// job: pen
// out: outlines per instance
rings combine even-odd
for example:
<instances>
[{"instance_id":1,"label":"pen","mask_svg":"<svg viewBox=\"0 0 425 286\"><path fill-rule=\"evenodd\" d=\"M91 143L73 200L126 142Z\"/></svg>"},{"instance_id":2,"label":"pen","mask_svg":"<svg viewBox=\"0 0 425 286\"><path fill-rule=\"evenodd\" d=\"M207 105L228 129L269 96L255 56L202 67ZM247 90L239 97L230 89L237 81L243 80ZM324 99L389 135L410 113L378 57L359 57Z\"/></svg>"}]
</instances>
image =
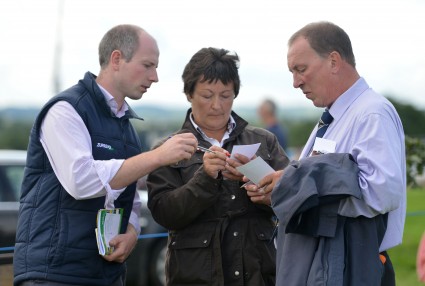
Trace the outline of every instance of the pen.
<instances>
[{"instance_id":1,"label":"pen","mask_svg":"<svg viewBox=\"0 0 425 286\"><path fill-rule=\"evenodd\" d=\"M250 184L255 184L251 181L249 181L247 182L240 186L242 187L239 188L244 188L246 186Z\"/></svg>"},{"instance_id":2,"label":"pen","mask_svg":"<svg viewBox=\"0 0 425 286\"><path fill-rule=\"evenodd\" d=\"M204 147L198 145L197 148L197 150L204 152L212 153L214 154L218 154L215 151L208 149ZM230 152L229 154L226 150L226 153L225 153L227 157L230 157Z\"/></svg>"}]
</instances>

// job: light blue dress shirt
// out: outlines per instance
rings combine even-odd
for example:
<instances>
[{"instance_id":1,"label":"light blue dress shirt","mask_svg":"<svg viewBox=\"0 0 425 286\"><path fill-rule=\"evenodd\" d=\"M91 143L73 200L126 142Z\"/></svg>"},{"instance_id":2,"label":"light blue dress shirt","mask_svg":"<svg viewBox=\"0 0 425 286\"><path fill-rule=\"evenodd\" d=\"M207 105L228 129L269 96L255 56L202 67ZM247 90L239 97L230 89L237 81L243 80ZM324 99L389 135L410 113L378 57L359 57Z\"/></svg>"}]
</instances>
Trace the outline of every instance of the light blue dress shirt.
<instances>
[{"instance_id":1,"label":"light blue dress shirt","mask_svg":"<svg viewBox=\"0 0 425 286\"><path fill-rule=\"evenodd\" d=\"M400 119L392 104L384 97L372 90L362 77L336 100L329 110L334 119L328 128L323 138L336 141L336 153L348 153L352 154L359 167L359 183L363 196L361 200L350 198L342 201L339 210L339 214L350 217L362 216L371 217L389 212L387 230L380 248L381 252L401 243L403 234L406 209L406 168L404 130ZM317 125L309 138L301 154L300 159L308 156L314 142Z\"/></svg>"}]
</instances>

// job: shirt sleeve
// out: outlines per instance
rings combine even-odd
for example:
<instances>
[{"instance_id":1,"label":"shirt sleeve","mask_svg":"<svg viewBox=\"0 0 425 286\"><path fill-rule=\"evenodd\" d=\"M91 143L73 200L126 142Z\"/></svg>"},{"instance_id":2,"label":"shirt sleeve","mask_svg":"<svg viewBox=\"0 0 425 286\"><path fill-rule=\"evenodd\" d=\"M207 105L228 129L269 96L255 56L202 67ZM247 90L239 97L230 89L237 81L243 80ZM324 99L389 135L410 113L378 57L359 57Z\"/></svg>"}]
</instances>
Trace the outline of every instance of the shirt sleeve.
<instances>
[{"instance_id":1,"label":"shirt sleeve","mask_svg":"<svg viewBox=\"0 0 425 286\"><path fill-rule=\"evenodd\" d=\"M137 235L139 235L141 231L141 227L139 221L139 216L141 208L141 200L138 192L136 190L135 194L132 211L130 215L129 223L132 224L135 229L137 233Z\"/></svg>"},{"instance_id":2,"label":"shirt sleeve","mask_svg":"<svg viewBox=\"0 0 425 286\"><path fill-rule=\"evenodd\" d=\"M112 203L122 192L125 188L118 190L111 189L109 183L116 174L124 161L125 160L94 160L92 155L91 140L89 133L82 119L69 102L61 101L51 107L45 117L41 125L40 140L58 179L66 191L73 197L78 200L94 198L106 195L105 206Z\"/></svg>"},{"instance_id":3,"label":"shirt sleeve","mask_svg":"<svg viewBox=\"0 0 425 286\"><path fill-rule=\"evenodd\" d=\"M364 128L360 129L361 135L359 138L363 138L355 147L359 152L357 158L360 171L360 186L363 191L364 199L368 205L380 213L386 213L398 208L402 199L404 186L403 185L405 173L403 169L403 161L399 158L405 158L402 153L404 141L404 135L397 132L396 125L386 116L382 114L372 114L363 119L363 124Z\"/></svg>"},{"instance_id":4,"label":"shirt sleeve","mask_svg":"<svg viewBox=\"0 0 425 286\"><path fill-rule=\"evenodd\" d=\"M355 134L356 142L353 147L352 153L359 167L359 184L362 191L363 198L360 202L353 199L347 201L344 207L343 215L351 216L360 214L368 217L372 217L378 214L383 214L397 209L402 206L405 200L405 158L403 153L404 147L404 135L402 132L402 127L394 124L394 120L390 114L380 113L373 113L361 118L358 123L358 128ZM361 202L365 203L362 207Z\"/></svg>"}]
</instances>

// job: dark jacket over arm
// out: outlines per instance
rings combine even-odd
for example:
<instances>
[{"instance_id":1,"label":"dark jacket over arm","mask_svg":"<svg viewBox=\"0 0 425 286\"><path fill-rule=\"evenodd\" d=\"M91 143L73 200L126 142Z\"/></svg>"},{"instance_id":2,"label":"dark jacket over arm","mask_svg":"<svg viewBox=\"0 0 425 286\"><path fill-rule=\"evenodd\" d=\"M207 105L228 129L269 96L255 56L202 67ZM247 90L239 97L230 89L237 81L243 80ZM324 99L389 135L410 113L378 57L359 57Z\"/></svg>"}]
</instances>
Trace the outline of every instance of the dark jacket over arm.
<instances>
[{"instance_id":1,"label":"dark jacket over arm","mask_svg":"<svg viewBox=\"0 0 425 286\"><path fill-rule=\"evenodd\" d=\"M277 242L277 285L380 285L380 281L383 270L383 265L379 258L379 247L382 241L386 226L386 215L380 215L373 218L367 218L361 216L350 218L339 215L339 207L346 197L352 197L359 200L362 196L358 182L358 167L349 154L338 154L334 153L304 158L297 162L293 162L286 168L280 181L273 191L272 196L272 207L280 221Z\"/></svg>"}]
</instances>

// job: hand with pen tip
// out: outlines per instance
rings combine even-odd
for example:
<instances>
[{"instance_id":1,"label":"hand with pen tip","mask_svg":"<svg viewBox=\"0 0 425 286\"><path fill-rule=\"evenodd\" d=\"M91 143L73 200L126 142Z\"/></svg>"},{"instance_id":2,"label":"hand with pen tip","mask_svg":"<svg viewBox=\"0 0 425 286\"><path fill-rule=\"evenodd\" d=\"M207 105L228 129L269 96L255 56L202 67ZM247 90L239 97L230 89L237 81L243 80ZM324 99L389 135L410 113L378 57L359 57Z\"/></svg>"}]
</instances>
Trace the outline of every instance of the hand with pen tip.
<instances>
[{"instance_id":1,"label":"hand with pen tip","mask_svg":"<svg viewBox=\"0 0 425 286\"><path fill-rule=\"evenodd\" d=\"M177 134L171 137L167 140L160 146L155 150L159 153L158 157L161 161L160 165L170 165L176 163L180 161L189 159L197 150L198 142L196 138L192 133L188 132L189 133L183 133Z\"/></svg>"},{"instance_id":2,"label":"hand with pen tip","mask_svg":"<svg viewBox=\"0 0 425 286\"><path fill-rule=\"evenodd\" d=\"M203 160L204 171L211 177L218 178L220 172L224 178L232 180L242 180L243 176L240 172L235 168L249 161L247 157L236 153L234 158L230 158L230 153L226 150L217 146L211 146L209 149L201 151L205 152ZM198 149L202 149L202 146L198 146Z\"/></svg>"},{"instance_id":3,"label":"hand with pen tip","mask_svg":"<svg viewBox=\"0 0 425 286\"><path fill-rule=\"evenodd\" d=\"M218 178L219 174L226 170L226 160L230 155L228 151L220 147L216 146L212 146L208 149L198 145L198 150L204 152L203 161L203 166L204 170L210 177L214 178Z\"/></svg>"}]
</instances>

